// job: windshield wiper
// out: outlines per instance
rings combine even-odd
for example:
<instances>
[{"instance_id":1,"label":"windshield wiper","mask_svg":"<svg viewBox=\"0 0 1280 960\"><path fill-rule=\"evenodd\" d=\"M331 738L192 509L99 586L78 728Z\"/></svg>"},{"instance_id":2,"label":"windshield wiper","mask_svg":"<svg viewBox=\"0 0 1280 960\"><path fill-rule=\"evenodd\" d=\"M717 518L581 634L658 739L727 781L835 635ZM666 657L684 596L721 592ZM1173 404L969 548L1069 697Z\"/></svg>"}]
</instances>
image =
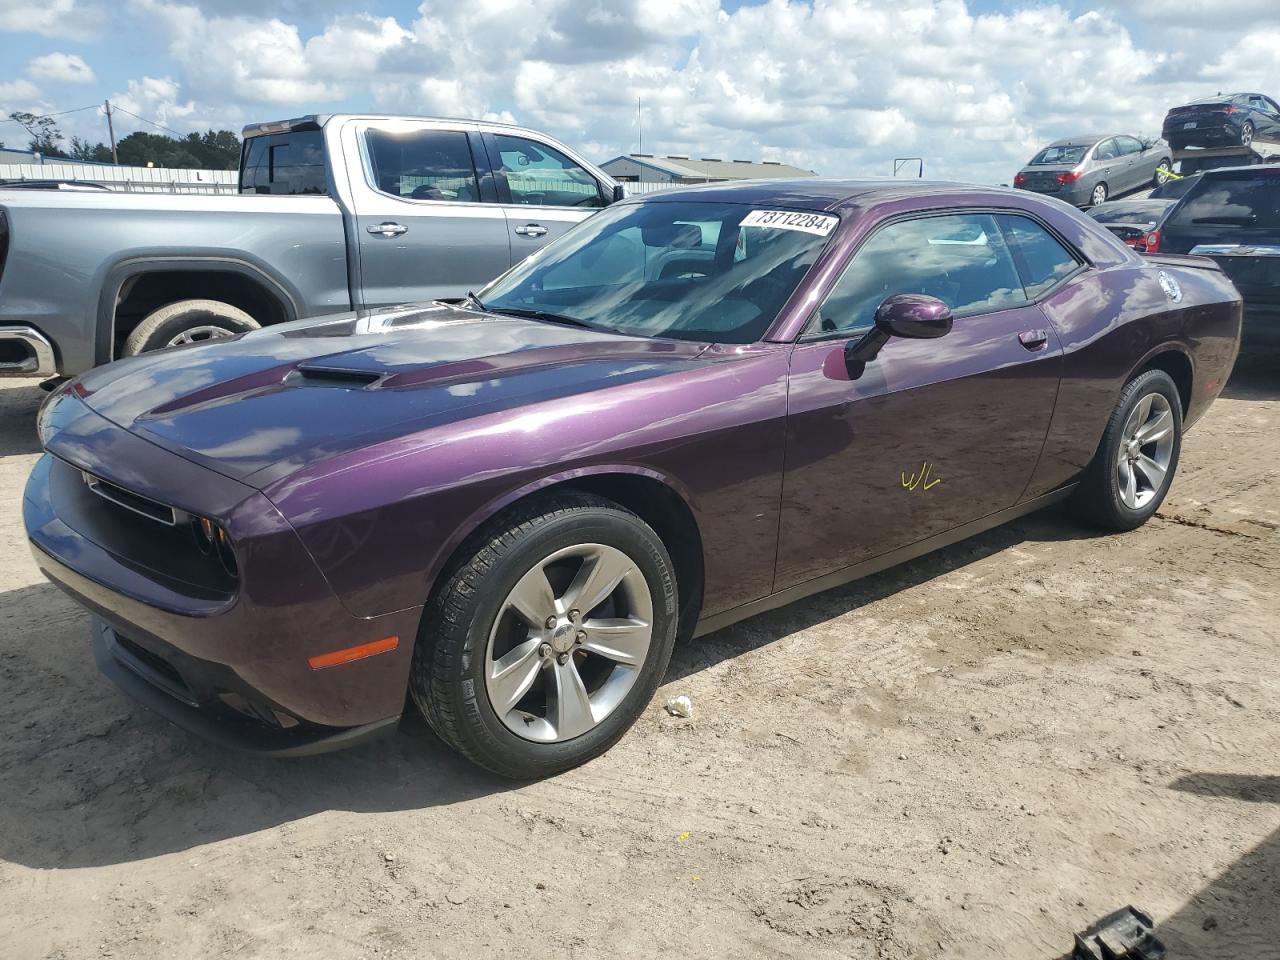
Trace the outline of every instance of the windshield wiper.
<instances>
[{"instance_id":1,"label":"windshield wiper","mask_svg":"<svg viewBox=\"0 0 1280 960\"><path fill-rule=\"evenodd\" d=\"M473 291L468 290L463 300L464 305L470 304L480 311L484 311L486 308L482 302Z\"/></svg>"},{"instance_id":2,"label":"windshield wiper","mask_svg":"<svg viewBox=\"0 0 1280 960\"><path fill-rule=\"evenodd\" d=\"M516 307L491 307L485 309L490 313L539 320L587 329L598 329L593 325L574 317L537 309Z\"/></svg>"}]
</instances>

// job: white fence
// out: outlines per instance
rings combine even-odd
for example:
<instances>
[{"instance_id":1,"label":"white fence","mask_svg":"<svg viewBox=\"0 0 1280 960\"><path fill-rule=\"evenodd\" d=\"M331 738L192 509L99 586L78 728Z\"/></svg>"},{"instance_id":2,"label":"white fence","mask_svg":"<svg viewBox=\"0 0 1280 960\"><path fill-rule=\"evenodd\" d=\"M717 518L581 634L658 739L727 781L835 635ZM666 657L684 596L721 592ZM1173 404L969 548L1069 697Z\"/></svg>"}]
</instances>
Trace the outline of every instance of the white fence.
<instances>
[{"instance_id":1,"label":"white fence","mask_svg":"<svg viewBox=\"0 0 1280 960\"><path fill-rule=\"evenodd\" d=\"M198 170L145 167L125 167L67 162L46 162L39 164L0 164L0 179L27 180L79 180L97 183L122 192L184 193L208 194L233 193L238 192L238 173L233 171Z\"/></svg>"}]
</instances>

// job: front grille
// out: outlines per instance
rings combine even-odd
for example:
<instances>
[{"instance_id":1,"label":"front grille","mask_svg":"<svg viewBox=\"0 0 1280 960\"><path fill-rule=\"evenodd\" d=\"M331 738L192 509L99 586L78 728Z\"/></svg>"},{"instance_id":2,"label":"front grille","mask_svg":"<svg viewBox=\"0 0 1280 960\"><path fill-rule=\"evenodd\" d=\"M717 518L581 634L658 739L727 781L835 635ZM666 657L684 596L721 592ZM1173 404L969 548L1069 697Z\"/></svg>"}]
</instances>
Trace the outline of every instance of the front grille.
<instances>
[{"instance_id":1,"label":"front grille","mask_svg":"<svg viewBox=\"0 0 1280 960\"><path fill-rule=\"evenodd\" d=\"M202 552L194 536L190 515L176 508L141 495L54 458L50 470L50 495L59 518L76 532L113 556L117 561L171 591L203 601L224 601L234 596L238 583L236 563L229 542L225 551Z\"/></svg>"}]
</instances>

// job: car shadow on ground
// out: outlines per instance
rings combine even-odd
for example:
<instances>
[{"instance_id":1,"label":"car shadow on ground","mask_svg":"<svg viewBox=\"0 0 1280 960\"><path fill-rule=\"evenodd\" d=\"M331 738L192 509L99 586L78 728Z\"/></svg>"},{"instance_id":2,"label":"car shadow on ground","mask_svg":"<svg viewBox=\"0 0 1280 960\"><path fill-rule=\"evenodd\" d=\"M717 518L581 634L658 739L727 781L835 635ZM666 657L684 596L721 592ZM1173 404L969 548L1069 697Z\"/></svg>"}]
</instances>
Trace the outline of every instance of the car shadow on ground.
<instances>
[{"instance_id":1,"label":"car shadow on ground","mask_svg":"<svg viewBox=\"0 0 1280 960\"><path fill-rule=\"evenodd\" d=\"M1280 400L1280 347L1246 345L1242 350L1222 395L1223 398L1253 401Z\"/></svg>"}]
</instances>

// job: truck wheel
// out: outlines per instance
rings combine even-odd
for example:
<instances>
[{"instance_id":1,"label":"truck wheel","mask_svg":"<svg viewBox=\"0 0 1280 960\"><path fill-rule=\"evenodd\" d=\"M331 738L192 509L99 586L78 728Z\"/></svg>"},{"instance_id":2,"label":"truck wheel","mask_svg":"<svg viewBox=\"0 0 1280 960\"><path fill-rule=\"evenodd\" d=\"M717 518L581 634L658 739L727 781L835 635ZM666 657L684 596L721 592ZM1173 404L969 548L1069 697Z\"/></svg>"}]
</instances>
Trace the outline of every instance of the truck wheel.
<instances>
[{"instance_id":1,"label":"truck wheel","mask_svg":"<svg viewBox=\"0 0 1280 960\"><path fill-rule=\"evenodd\" d=\"M223 302L203 299L191 299L166 305L157 309L147 316L129 335L122 351L122 356L132 356L158 349L209 340L230 337L257 329L261 326L246 312Z\"/></svg>"},{"instance_id":2,"label":"truck wheel","mask_svg":"<svg viewBox=\"0 0 1280 960\"><path fill-rule=\"evenodd\" d=\"M597 757L614 744L645 709L665 673L675 639L677 599L673 565L662 541L642 519L612 501L579 492L543 497L496 519L479 533L425 611L413 658L410 682L411 695L434 730L449 745L474 762L502 776L520 779L550 776Z\"/></svg>"}]
</instances>

